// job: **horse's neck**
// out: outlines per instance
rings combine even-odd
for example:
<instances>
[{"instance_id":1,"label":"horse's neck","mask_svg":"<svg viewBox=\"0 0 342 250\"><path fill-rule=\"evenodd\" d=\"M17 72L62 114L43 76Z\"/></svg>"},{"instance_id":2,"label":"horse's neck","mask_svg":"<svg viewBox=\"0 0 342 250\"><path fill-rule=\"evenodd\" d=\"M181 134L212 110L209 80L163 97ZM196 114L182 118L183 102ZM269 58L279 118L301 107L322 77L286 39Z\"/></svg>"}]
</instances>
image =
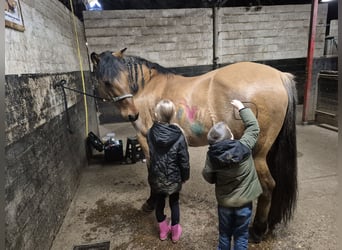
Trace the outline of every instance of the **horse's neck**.
<instances>
[{"instance_id":1,"label":"horse's neck","mask_svg":"<svg viewBox=\"0 0 342 250\"><path fill-rule=\"evenodd\" d=\"M148 129L152 126L153 122L153 118L154 107L159 100L165 97L165 92L168 85L177 82L181 78L185 78L182 76L173 74L169 75L162 74L155 72L154 73L152 69L152 73L145 75L144 80L139 83L139 91L135 94L134 99L136 106L139 107L139 119L132 123L137 132L145 136Z\"/></svg>"}]
</instances>

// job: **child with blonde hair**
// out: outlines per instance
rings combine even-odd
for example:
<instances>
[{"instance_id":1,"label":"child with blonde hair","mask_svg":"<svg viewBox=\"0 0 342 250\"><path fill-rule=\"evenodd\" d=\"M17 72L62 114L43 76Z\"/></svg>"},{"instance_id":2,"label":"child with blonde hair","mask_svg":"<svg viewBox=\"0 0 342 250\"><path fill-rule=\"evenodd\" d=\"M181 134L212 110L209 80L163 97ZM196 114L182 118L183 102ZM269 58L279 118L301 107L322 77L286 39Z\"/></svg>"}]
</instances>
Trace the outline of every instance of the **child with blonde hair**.
<instances>
[{"instance_id":1,"label":"child with blonde hair","mask_svg":"<svg viewBox=\"0 0 342 250\"><path fill-rule=\"evenodd\" d=\"M156 200L155 211L156 218L159 226L159 234L160 240L166 240L170 231L172 235L172 240L175 244L179 240L182 233L182 228L180 224L179 194L182 188L182 184L188 180L190 175L189 154L186 139L179 126L170 123L175 114L175 106L173 102L169 100L162 100L155 106L155 119L153 124L147 133L147 140L149 148L150 160L148 171L148 180L153 194ZM169 199L169 204L171 211L171 224L164 212L165 207L165 203L167 196Z\"/></svg>"}]
</instances>

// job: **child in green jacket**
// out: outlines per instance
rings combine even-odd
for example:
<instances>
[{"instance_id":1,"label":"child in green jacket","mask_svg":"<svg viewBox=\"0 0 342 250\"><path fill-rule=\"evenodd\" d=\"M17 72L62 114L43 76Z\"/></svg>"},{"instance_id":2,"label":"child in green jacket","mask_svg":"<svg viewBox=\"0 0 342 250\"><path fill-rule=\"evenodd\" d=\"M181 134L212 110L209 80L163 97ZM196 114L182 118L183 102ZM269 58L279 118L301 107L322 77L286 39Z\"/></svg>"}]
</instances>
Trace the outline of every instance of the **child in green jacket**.
<instances>
[{"instance_id":1,"label":"child in green jacket","mask_svg":"<svg viewBox=\"0 0 342 250\"><path fill-rule=\"evenodd\" d=\"M210 130L207 137L209 145L205 166L202 172L204 179L208 182L215 185L215 191L218 204L219 232L219 238L218 249L230 249L232 237L234 240L234 249L248 249L248 228L252 214L252 202L263 192L256 172L252 155L252 150L257 141L258 135L260 130L256 119L252 111L244 106L239 100L234 100L230 103L239 110L239 113L245 126L245 130L242 136L239 140L235 140L229 128L224 122L220 122L214 125Z\"/></svg>"}]
</instances>

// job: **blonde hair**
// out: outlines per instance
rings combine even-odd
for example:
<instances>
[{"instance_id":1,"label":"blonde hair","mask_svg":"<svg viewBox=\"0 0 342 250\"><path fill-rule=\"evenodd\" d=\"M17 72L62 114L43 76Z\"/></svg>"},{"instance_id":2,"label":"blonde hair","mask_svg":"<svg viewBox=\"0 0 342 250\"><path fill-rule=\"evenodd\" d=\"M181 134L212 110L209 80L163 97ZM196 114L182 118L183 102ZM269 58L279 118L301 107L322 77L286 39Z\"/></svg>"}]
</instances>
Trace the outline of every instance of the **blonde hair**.
<instances>
[{"instance_id":1,"label":"blonde hair","mask_svg":"<svg viewBox=\"0 0 342 250\"><path fill-rule=\"evenodd\" d=\"M215 124L214 124L212 128L209 131L207 136L208 142L209 144L213 144L223 140L226 139L234 139L234 137L231 131L228 126L228 125L223 122L219 122Z\"/></svg>"},{"instance_id":2,"label":"blonde hair","mask_svg":"<svg viewBox=\"0 0 342 250\"><path fill-rule=\"evenodd\" d=\"M160 122L169 123L175 114L175 106L173 102L167 99L162 99L164 100L159 101L156 106L155 109L155 117L156 121Z\"/></svg>"}]
</instances>

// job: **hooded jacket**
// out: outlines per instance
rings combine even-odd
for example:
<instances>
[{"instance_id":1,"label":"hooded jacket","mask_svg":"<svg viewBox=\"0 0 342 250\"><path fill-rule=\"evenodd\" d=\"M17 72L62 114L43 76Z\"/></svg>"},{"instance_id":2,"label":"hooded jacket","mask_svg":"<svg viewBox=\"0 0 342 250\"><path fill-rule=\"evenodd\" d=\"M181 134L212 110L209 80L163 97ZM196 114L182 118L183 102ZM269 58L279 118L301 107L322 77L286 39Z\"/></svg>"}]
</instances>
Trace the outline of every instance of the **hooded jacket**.
<instances>
[{"instance_id":1,"label":"hooded jacket","mask_svg":"<svg viewBox=\"0 0 342 250\"><path fill-rule=\"evenodd\" d=\"M208 182L215 185L215 193L218 204L224 207L240 207L254 200L263 192L256 171L252 154L252 150L257 140L259 132L259 127L256 119L250 108L245 108L240 111L240 115L245 126L245 132L239 140L231 140L227 139L216 143L209 146L205 166L202 172L204 179Z\"/></svg>"},{"instance_id":2,"label":"hooded jacket","mask_svg":"<svg viewBox=\"0 0 342 250\"><path fill-rule=\"evenodd\" d=\"M155 122L147 133L147 139L150 155L150 165L148 169L148 179L151 189L156 193L162 193L170 195L170 194L181 191L182 183L188 180L190 175L189 156L187 144L184 136L181 130L177 125L171 124L164 124Z\"/></svg>"}]
</instances>

